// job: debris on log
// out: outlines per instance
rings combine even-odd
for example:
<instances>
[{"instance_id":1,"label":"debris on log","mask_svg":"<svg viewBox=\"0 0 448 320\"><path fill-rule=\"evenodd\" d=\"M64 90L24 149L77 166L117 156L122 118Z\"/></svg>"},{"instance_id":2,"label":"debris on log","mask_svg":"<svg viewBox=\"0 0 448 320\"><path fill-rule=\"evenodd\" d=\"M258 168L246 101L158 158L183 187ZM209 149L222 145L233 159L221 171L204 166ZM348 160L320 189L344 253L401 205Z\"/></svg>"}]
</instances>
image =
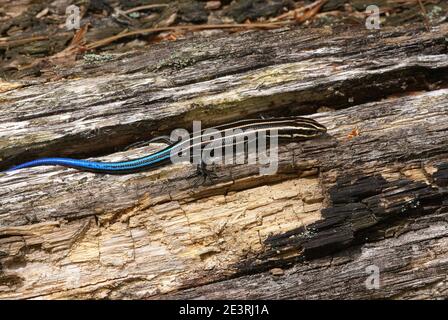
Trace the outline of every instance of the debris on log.
<instances>
[{"instance_id":1,"label":"debris on log","mask_svg":"<svg viewBox=\"0 0 448 320\"><path fill-rule=\"evenodd\" d=\"M423 26L339 33L323 28L306 30L290 27L266 31L239 32L231 38L222 34L158 43L147 49L109 55L107 59L79 60L69 67L42 70L50 77L41 80L27 79L6 81L0 100L0 170L37 157L58 156L114 161L136 157L154 151L158 144L125 151L130 144L168 133L177 128L191 128L192 120L201 120L204 127L244 118L303 115L317 120L328 128L327 134L314 140L284 144L279 149L279 171L273 176L258 176L258 165L232 165L216 167L217 181L211 185L195 186L191 176L195 169L191 164L178 164L151 171L122 176L98 175L57 167L37 167L0 175L0 298L28 299L33 298L140 298L158 299L171 298L265 298L445 298L448 249L448 25L443 24L428 32ZM381 288L371 291L365 285L369 265L380 268Z\"/></svg>"}]
</instances>

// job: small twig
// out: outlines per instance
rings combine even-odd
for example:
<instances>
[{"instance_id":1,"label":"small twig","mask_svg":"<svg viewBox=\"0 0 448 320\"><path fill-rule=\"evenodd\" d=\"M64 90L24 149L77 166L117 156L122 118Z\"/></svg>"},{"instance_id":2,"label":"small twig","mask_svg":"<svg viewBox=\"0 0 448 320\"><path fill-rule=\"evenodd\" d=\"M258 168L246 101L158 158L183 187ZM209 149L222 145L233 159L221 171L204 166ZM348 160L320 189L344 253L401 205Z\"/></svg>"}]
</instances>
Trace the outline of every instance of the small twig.
<instances>
[{"instance_id":1,"label":"small twig","mask_svg":"<svg viewBox=\"0 0 448 320\"><path fill-rule=\"evenodd\" d=\"M308 10L306 9L314 4L309 4L311 5L306 6L286 12L283 14L278 16L273 19L275 21L282 20L294 17L296 15L299 13L304 12L302 11Z\"/></svg>"},{"instance_id":2,"label":"small twig","mask_svg":"<svg viewBox=\"0 0 448 320\"><path fill-rule=\"evenodd\" d=\"M287 12L273 19L275 20L273 21L282 20L293 18L294 20L301 19L302 16L299 16L299 14L305 15L303 13L309 10L314 12L316 12L310 16L314 16L327 1L328 0L318 0L310 4Z\"/></svg>"},{"instance_id":3,"label":"small twig","mask_svg":"<svg viewBox=\"0 0 448 320\"><path fill-rule=\"evenodd\" d=\"M415 4L415 0L388 0L388 2L400 4L407 4L411 5ZM440 2L440 0L423 0L423 2L428 3L436 4Z\"/></svg>"},{"instance_id":4,"label":"small twig","mask_svg":"<svg viewBox=\"0 0 448 320\"><path fill-rule=\"evenodd\" d=\"M136 35L142 35L142 34L159 32L168 31L179 31L177 30L195 31L215 29L230 29L235 28L258 29L271 29L290 24L293 23L290 21L284 21L280 22L263 23L245 24L228 24L206 25L188 25L182 26L162 27L150 28L132 31L124 33L120 33L114 36L107 38L91 43L86 46L86 49L90 50L107 45L120 39Z\"/></svg>"},{"instance_id":5,"label":"small twig","mask_svg":"<svg viewBox=\"0 0 448 320\"><path fill-rule=\"evenodd\" d=\"M315 2L314 2L312 7L309 10L302 14L303 15L299 17L295 17L297 22L302 23L312 18L319 12L322 7L327 1L328 0L319 0Z\"/></svg>"},{"instance_id":6,"label":"small twig","mask_svg":"<svg viewBox=\"0 0 448 320\"><path fill-rule=\"evenodd\" d=\"M422 2L422 0L418 0L418 2L420 6L423 16L425 24L427 31L430 31L430 25L426 10Z\"/></svg>"},{"instance_id":7,"label":"small twig","mask_svg":"<svg viewBox=\"0 0 448 320\"><path fill-rule=\"evenodd\" d=\"M143 10L158 8L166 7L169 5L167 4L152 4L148 5L145 5L136 7L123 11L123 13L127 14L138 11Z\"/></svg>"},{"instance_id":8,"label":"small twig","mask_svg":"<svg viewBox=\"0 0 448 320\"><path fill-rule=\"evenodd\" d=\"M43 40L47 40L50 38L47 36L35 36L28 38L15 40L5 41L0 41L0 48L14 47L20 45L26 44L31 42Z\"/></svg>"}]
</instances>

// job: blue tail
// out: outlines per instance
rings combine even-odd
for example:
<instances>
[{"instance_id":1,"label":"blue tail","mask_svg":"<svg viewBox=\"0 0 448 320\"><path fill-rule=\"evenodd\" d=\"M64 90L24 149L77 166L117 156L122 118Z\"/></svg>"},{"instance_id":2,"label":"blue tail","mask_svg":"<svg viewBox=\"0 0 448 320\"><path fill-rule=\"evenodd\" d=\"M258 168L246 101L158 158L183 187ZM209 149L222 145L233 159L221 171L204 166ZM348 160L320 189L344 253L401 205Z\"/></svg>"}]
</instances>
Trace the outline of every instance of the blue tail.
<instances>
[{"instance_id":1,"label":"blue tail","mask_svg":"<svg viewBox=\"0 0 448 320\"><path fill-rule=\"evenodd\" d=\"M160 151L150 155L132 160L120 162L98 162L85 160L81 160L69 158L42 158L14 166L6 170L5 172L9 172L21 169L39 166L59 165L60 166L75 168L84 171L100 173L119 174L123 174L136 172L157 167L168 162L170 159L170 151L172 147L171 146Z\"/></svg>"},{"instance_id":2,"label":"blue tail","mask_svg":"<svg viewBox=\"0 0 448 320\"><path fill-rule=\"evenodd\" d=\"M92 169L101 169L104 167L105 163L96 162L90 161L67 158L43 158L31 161L11 167L4 172L9 172L21 169L33 167L37 166L58 165L69 167L79 168Z\"/></svg>"}]
</instances>

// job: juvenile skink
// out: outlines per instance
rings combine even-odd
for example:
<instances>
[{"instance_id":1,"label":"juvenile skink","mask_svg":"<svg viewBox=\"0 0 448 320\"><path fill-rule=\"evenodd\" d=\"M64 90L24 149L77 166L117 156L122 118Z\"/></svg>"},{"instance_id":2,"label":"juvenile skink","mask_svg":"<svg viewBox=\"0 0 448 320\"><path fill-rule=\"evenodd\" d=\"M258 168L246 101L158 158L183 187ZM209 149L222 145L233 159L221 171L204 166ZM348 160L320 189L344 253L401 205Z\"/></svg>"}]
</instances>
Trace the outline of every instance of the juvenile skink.
<instances>
[{"instance_id":1,"label":"juvenile skink","mask_svg":"<svg viewBox=\"0 0 448 320\"><path fill-rule=\"evenodd\" d=\"M107 174L126 174L150 170L171 163L170 155L174 148L178 150L182 150L182 148L204 148L211 141L196 141L191 134L190 138L170 145L163 149L149 155L132 160L119 162L101 162L68 158L58 158L58 157L38 159L17 165L10 168L6 172L37 166L60 166L73 168L84 171ZM221 133L223 146L229 143L234 144L238 135L241 135L241 131L245 132L250 131L257 134L263 132L268 135L274 131L279 140L304 140L316 137L326 132L326 128L314 120L302 117L290 117L286 118L262 119L250 119L238 121L215 127L213 128ZM232 134L228 135L229 130L233 130Z\"/></svg>"}]
</instances>

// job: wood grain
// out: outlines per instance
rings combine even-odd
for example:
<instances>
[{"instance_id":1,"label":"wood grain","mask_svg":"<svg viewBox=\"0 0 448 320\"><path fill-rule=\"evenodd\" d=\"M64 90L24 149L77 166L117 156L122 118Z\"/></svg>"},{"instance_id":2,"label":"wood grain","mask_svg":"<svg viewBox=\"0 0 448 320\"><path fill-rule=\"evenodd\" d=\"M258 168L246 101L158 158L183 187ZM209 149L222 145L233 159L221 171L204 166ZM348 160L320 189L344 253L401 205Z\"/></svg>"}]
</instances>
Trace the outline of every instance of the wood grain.
<instances>
[{"instance_id":1,"label":"wood grain","mask_svg":"<svg viewBox=\"0 0 448 320\"><path fill-rule=\"evenodd\" d=\"M249 32L233 37L192 38L116 57L112 62L94 66L80 63L72 69L51 71L66 79L37 83L2 94L0 124L1 168L38 156L58 155L110 160L129 158L150 152L161 145L121 151L129 143L191 125L191 120L203 120L205 126L257 115L307 114L329 128L327 135L317 139L280 146L278 174L259 177L257 165L217 166L218 179L214 185L194 186L192 165L180 164L142 173L122 176L97 175L56 167L34 168L0 176L0 298L375 298L445 297L448 158L447 28L443 24L435 33L406 28L370 33L332 34L329 30ZM366 266L379 265L383 284L379 290L366 290ZM269 274L272 268L286 269L283 276Z\"/></svg>"}]
</instances>

